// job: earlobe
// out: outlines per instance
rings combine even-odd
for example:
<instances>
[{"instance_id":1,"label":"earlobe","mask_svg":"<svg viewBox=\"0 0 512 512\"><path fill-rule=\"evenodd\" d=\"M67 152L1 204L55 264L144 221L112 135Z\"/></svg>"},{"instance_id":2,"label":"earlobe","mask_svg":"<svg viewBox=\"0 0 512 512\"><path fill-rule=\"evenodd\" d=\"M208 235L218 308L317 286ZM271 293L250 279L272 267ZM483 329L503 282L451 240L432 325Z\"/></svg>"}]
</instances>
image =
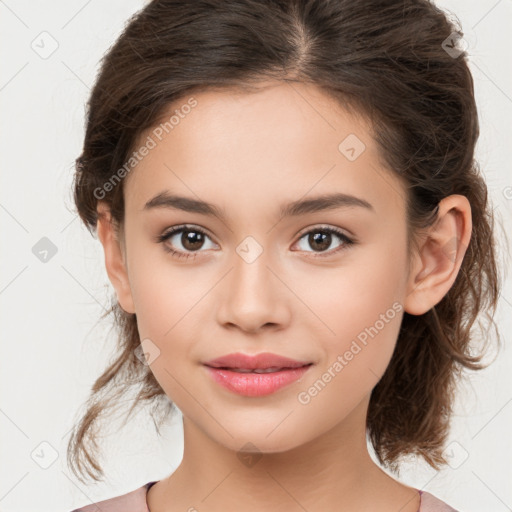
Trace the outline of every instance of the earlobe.
<instances>
[{"instance_id":1,"label":"earlobe","mask_svg":"<svg viewBox=\"0 0 512 512\"><path fill-rule=\"evenodd\" d=\"M407 313L414 315L421 315L425 313L441 301L451 288L459 272L463 258L469 244L472 228L470 204L466 197L461 195L452 195L443 199L439 204L437 220L422 240L418 250L414 256L414 260L408 280L404 308Z\"/></svg>"},{"instance_id":2,"label":"earlobe","mask_svg":"<svg viewBox=\"0 0 512 512\"><path fill-rule=\"evenodd\" d=\"M106 270L110 281L115 289L120 306L125 312L134 314L135 310L129 282L126 264L121 248L120 242L117 238L113 223L112 222L110 210L106 203L100 201L97 208L98 214L97 233L104 250Z\"/></svg>"}]
</instances>

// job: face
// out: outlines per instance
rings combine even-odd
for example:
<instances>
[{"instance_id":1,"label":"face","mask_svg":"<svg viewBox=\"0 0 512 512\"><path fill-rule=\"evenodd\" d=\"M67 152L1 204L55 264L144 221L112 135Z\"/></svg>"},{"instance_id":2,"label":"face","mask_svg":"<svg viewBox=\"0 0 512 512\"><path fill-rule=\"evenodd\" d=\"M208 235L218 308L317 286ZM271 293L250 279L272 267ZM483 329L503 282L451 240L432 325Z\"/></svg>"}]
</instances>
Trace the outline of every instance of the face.
<instances>
[{"instance_id":1,"label":"face","mask_svg":"<svg viewBox=\"0 0 512 512\"><path fill-rule=\"evenodd\" d=\"M399 331L407 285L405 194L399 179L381 165L375 144L363 119L349 114L314 86L302 84L267 85L255 94L211 91L194 95L194 108L182 108L188 98L170 108L168 118L178 109L180 122L167 132L153 128L140 136L141 146L151 138L156 143L133 170L125 182L124 254L130 293L118 295L122 308L137 315L138 329L157 381L187 419L218 442L236 451L249 440L263 452L288 450L312 440L343 423L367 399L389 363ZM254 355L265 351L312 364L301 378L265 396L242 396L214 382L203 362L234 352ZM164 200L149 202L166 194L209 203L218 216L201 211L187 211ZM326 205L313 200L337 194L341 196ZM188 229L169 234L171 228ZM301 200L305 205L288 208Z\"/></svg>"}]
</instances>

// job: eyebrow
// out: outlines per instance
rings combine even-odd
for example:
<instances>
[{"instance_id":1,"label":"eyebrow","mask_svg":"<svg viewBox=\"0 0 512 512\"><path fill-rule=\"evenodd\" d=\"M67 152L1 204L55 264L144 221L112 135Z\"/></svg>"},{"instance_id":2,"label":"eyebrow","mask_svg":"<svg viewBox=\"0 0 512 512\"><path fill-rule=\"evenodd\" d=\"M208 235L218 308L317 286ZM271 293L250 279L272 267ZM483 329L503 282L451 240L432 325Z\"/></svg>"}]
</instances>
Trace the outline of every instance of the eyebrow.
<instances>
[{"instance_id":1,"label":"eyebrow","mask_svg":"<svg viewBox=\"0 0 512 512\"><path fill-rule=\"evenodd\" d=\"M312 198L294 201L280 207L280 217L286 217L295 216L322 211L342 208L357 207L361 207L376 213L372 205L365 200L351 195L340 193L326 194ZM226 216L224 211L215 205L204 201L186 197L171 194L167 191L163 191L158 194L147 202L142 211L147 211L156 208L168 208L215 217L224 222L226 221Z\"/></svg>"}]
</instances>

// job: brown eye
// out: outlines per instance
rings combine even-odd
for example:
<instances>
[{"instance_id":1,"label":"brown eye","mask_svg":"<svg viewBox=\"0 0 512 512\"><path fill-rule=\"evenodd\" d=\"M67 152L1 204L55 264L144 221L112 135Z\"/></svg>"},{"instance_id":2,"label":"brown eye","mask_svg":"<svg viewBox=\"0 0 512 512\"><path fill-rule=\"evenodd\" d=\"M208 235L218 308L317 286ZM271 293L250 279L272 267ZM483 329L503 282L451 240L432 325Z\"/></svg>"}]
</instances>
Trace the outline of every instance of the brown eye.
<instances>
[{"instance_id":1,"label":"brown eye","mask_svg":"<svg viewBox=\"0 0 512 512\"><path fill-rule=\"evenodd\" d=\"M200 232L186 229L188 230L182 230L182 234L180 240L183 247L187 250L193 251L201 248L204 243L204 235Z\"/></svg>"},{"instance_id":2,"label":"brown eye","mask_svg":"<svg viewBox=\"0 0 512 512\"><path fill-rule=\"evenodd\" d=\"M313 234L308 234L308 242L312 248L317 249L321 251L328 249L331 244L332 240L332 234L323 232L317 232Z\"/></svg>"},{"instance_id":3,"label":"brown eye","mask_svg":"<svg viewBox=\"0 0 512 512\"><path fill-rule=\"evenodd\" d=\"M308 251L304 248L299 249L308 252L312 252L329 253L326 255L331 255L340 251L355 243L354 241L349 238L341 231L335 228L329 228L316 228L307 232L301 236L299 242L304 239L306 243L302 245L307 245L313 249L313 251ZM342 241L338 245L334 247L334 250L328 250L336 239Z\"/></svg>"},{"instance_id":4,"label":"brown eye","mask_svg":"<svg viewBox=\"0 0 512 512\"><path fill-rule=\"evenodd\" d=\"M172 228L165 233L157 237L157 242L164 244L164 249L167 251L180 258L195 257L197 254L186 254L189 253L198 253L204 247L205 243L210 237L202 230L196 227L178 226Z\"/></svg>"}]
</instances>

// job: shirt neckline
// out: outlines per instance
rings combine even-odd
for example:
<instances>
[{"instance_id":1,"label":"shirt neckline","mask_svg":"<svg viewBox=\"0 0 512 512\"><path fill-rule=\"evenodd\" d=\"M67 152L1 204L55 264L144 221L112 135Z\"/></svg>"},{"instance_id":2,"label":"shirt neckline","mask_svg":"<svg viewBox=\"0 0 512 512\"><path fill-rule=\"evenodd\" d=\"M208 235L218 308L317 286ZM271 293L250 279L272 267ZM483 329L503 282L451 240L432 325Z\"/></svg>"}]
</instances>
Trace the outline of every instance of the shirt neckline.
<instances>
[{"instance_id":1,"label":"shirt neckline","mask_svg":"<svg viewBox=\"0 0 512 512\"><path fill-rule=\"evenodd\" d=\"M147 483L143 486L146 488L146 495L145 497L147 512L151 512L149 508L149 506L147 502L147 493L152 486L158 482L159 481L151 481ZM421 512L421 509L422 495L424 491L418 489L414 489L418 492L420 498L420 502L419 507L417 512Z\"/></svg>"}]
</instances>

